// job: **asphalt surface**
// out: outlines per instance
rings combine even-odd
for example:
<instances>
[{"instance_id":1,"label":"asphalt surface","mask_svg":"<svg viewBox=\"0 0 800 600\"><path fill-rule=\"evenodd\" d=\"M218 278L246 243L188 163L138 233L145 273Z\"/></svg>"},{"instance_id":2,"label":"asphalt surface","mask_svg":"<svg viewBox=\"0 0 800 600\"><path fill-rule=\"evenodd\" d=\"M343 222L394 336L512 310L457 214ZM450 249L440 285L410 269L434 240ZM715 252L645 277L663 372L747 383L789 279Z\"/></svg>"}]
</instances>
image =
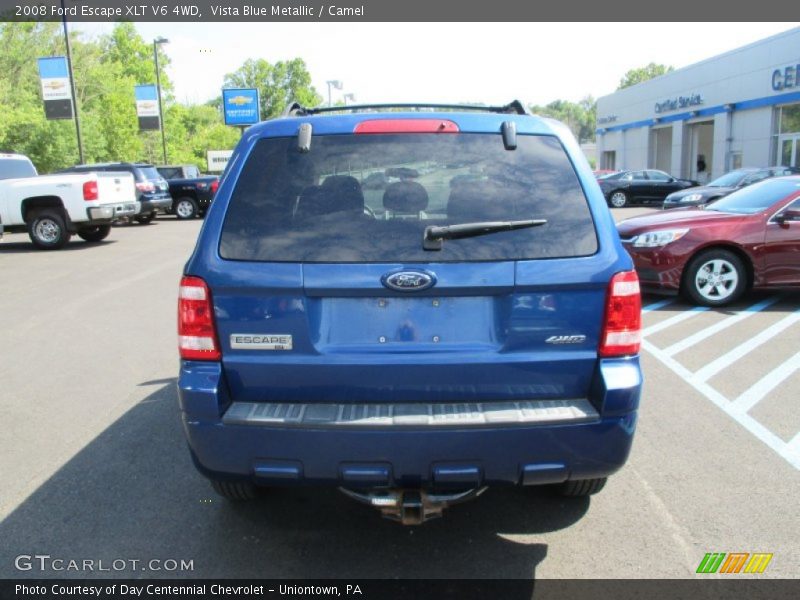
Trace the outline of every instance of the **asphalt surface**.
<instances>
[{"instance_id":1,"label":"asphalt surface","mask_svg":"<svg viewBox=\"0 0 800 600\"><path fill-rule=\"evenodd\" d=\"M343 577L638 578L691 577L706 552L766 552L775 554L763 577L797 577L800 563L798 500L800 493L800 413L797 409L798 370L800 292L749 294L732 309L697 311L677 299L646 297L644 367L646 382L636 440L629 463L592 499L562 499L544 490L492 489L475 501L451 508L443 519L410 529L382 519L376 512L327 489L278 490L249 505L232 505L217 498L190 462L179 420L175 386L177 367L175 316L178 279L202 223L162 218L149 226L116 227L107 241L94 247L77 239L61 252L35 251L24 234L7 235L0 245L0 308L2 400L0 404L0 577L33 577L107 575L202 577ZM67 560L121 561L192 560L192 571L142 571L142 563L105 572L61 571L14 568L18 555L44 555ZM631 208L614 212L617 219L648 210Z\"/></svg>"}]
</instances>

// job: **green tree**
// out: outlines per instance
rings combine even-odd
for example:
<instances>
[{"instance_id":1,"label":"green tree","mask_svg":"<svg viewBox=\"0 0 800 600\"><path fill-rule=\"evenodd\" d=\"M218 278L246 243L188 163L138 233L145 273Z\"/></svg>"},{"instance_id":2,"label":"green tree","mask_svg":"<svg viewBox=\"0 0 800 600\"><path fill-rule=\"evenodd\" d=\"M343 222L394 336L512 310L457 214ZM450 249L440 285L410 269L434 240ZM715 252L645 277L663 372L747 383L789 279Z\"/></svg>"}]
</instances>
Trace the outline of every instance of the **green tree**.
<instances>
[{"instance_id":1,"label":"green tree","mask_svg":"<svg viewBox=\"0 0 800 600\"><path fill-rule=\"evenodd\" d=\"M556 119L566 124L571 130L579 142L594 141L596 125L596 101L592 96L587 96L577 103L564 100L556 100L544 106L530 106L531 111L536 114Z\"/></svg>"},{"instance_id":2,"label":"green tree","mask_svg":"<svg viewBox=\"0 0 800 600\"><path fill-rule=\"evenodd\" d=\"M263 59L248 59L234 72L225 75L223 88L256 88L259 92L261 115L262 120L282 114L288 104L294 100L306 106L315 106L322 102L322 98L311 84L311 76L302 58L296 58L288 61L278 61L274 65Z\"/></svg>"},{"instance_id":3,"label":"green tree","mask_svg":"<svg viewBox=\"0 0 800 600\"><path fill-rule=\"evenodd\" d=\"M651 62L646 66L629 70L625 74L621 79L617 90L623 89L668 73L674 70L673 66L668 66Z\"/></svg>"}]
</instances>

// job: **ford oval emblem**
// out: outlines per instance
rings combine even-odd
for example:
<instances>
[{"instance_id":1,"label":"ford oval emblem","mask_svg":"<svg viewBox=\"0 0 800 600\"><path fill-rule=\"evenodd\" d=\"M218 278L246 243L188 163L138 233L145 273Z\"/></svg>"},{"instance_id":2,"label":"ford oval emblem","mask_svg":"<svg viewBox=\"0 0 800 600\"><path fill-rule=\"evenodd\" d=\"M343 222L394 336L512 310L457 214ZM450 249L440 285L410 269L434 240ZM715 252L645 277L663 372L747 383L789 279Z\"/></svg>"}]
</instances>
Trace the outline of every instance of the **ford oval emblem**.
<instances>
[{"instance_id":1,"label":"ford oval emblem","mask_svg":"<svg viewBox=\"0 0 800 600\"><path fill-rule=\"evenodd\" d=\"M385 274L381 279L382 284L386 287L393 290L404 292L413 292L427 289L436 284L435 274L422 271L403 270Z\"/></svg>"}]
</instances>

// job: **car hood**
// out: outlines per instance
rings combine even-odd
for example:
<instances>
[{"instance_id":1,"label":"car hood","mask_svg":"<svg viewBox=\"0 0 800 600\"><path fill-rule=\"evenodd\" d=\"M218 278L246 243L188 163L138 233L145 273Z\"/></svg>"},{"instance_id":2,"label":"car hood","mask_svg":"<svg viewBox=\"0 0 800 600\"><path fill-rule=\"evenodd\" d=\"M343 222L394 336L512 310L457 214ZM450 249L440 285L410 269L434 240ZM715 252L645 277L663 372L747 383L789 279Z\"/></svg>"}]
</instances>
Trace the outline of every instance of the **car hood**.
<instances>
[{"instance_id":1,"label":"car hood","mask_svg":"<svg viewBox=\"0 0 800 600\"><path fill-rule=\"evenodd\" d=\"M617 225L618 232L623 237L627 237L647 231L658 229L666 229L672 227L687 227L710 226L723 222L729 223L733 220L740 220L752 215L743 215L698 209L678 209L669 211L661 211L621 221Z\"/></svg>"},{"instance_id":2,"label":"car hood","mask_svg":"<svg viewBox=\"0 0 800 600\"><path fill-rule=\"evenodd\" d=\"M737 188L731 187L707 186L697 186L674 192L668 196L670 200L683 198L689 195L698 193L703 195L705 197L715 195L727 195Z\"/></svg>"}]
</instances>

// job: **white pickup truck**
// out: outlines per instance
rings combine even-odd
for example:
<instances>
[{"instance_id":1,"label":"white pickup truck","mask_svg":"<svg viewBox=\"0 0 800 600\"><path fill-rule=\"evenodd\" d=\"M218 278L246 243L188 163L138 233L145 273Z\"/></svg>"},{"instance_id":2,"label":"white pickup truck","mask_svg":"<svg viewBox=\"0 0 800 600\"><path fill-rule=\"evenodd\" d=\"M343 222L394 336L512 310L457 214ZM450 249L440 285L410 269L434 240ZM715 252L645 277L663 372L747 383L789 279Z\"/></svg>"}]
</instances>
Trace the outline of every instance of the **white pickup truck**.
<instances>
[{"instance_id":1,"label":"white pickup truck","mask_svg":"<svg viewBox=\"0 0 800 600\"><path fill-rule=\"evenodd\" d=\"M109 236L112 220L135 215L137 211L134 180L131 174L122 172L97 172L38 176L36 169L29 159L21 154L0 154L0 237L4 230L10 232L22 232L27 231L33 244L40 249L61 249L75 233L87 242L98 242Z\"/></svg>"}]
</instances>

